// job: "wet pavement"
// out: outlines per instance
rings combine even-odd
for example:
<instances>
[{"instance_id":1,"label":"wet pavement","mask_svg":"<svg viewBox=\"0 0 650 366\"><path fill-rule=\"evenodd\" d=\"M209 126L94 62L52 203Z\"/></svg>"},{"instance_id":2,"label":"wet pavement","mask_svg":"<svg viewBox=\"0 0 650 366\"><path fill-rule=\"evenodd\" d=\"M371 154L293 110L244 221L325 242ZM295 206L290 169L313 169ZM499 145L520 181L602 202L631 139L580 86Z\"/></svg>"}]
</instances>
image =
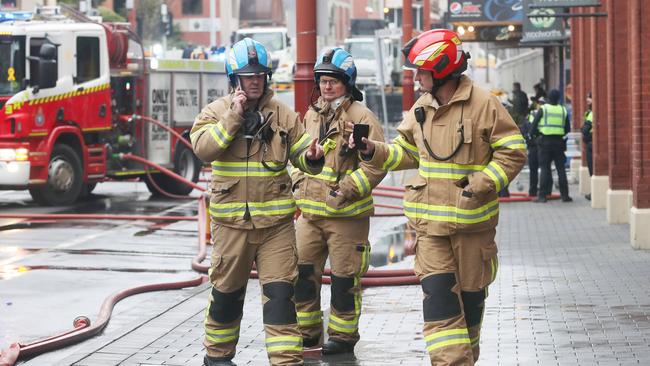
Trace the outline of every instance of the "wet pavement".
<instances>
[{"instance_id":1,"label":"wet pavement","mask_svg":"<svg viewBox=\"0 0 650 366\"><path fill-rule=\"evenodd\" d=\"M629 243L629 227L625 225L607 225L604 210L591 209L587 201L575 195L573 204L553 201L546 204L524 203L502 203L497 238L501 268L487 300L479 365L650 365L650 252L633 250ZM38 356L23 365L200 365L204 353L201 343L203 332L202 323L210 286L203 285L196 288L134 296L118 304L109 325L101 335L72 347ZM364 308L361 320L361 340L357 346L355 357L319 357L314 352L307 354L306 365L429 365L422 336L421 291L418 286L368 288L364 290ZM137 253L157 253L155 270L172 269L180 273L137 274L139 281L166 280L165 276L192 275L187 269L196 242L187 233L196 227L196 223L177 223L166 226L167 232L156 232L139 237L135 233L148 231L145 226L120 230L120 239L106 236L105 249L136 250L133 245L142 241L149 244L137 247ZM260 288L256 280L250 280L248 288L237 355L234 360L238 365L263 365L268 363L264 348L264 336L261 320ZM385 268L409 268L413 257L406 257L402 262L403 250L400 246L402 217L372 219L371 242L376 245L373 264L380 265L396 261ZM142 256L135 254L131 260L111 264L112 253L98 252L104 265L134 268ZM87 288L110 283L94 274L83 279ZM329 286L323 286L324 311L328 316ZM166 256L178 256L187 262L166 263ZM70 311L60 318L70 322L79 312ZM96 245L85 244L72 248L76 250L97 249ZM129 272L118 272L122 283L128 280ZM378 202L395 204L395 200L387 199ZM39 257L30 255L29 261L36 262ZM49 286L51 278L40 279ZM104 298L92 292L99 302Z\"/></svg>"}]
</instances>

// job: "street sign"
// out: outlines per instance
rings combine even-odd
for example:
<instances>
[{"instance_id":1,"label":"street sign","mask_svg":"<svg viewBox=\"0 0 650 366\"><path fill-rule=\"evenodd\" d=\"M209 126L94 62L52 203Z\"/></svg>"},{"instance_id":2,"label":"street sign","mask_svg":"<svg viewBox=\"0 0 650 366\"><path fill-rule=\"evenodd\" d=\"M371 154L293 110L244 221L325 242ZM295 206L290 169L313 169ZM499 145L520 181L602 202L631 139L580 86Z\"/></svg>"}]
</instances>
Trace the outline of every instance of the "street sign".
<instances>
[{"instance_id":1,"label":"street sign","mask_svg":"<svg viewBox=\"0 0 650 366\"><path fill-rule=\"evenodd\" d=\"M536 8L532 9L528 6L541 0L523 0L524 9L527 15L548 15L544 17L525 17L523 24L523 35L521 43L529 43L555 41L564 41L567 37L564 28L564 24L562 18L556 17L554 15L565 12L560 8ZM554 2L554 0L545 0L548 2Z\"/></svg>"}]
</instances>

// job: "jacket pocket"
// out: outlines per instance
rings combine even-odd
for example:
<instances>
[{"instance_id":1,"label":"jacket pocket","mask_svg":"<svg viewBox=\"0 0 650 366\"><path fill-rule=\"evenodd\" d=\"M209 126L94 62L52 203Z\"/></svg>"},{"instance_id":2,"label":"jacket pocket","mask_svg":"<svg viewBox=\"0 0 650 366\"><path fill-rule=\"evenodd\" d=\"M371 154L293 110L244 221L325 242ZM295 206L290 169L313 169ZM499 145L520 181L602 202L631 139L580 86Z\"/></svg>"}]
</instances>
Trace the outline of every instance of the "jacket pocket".
<instances>
[{"instance_id":1,"label":"jacket pocket","mask_svg":"<svg viewBox=\"0 0 650 366\"><path fill-rule=\"evenodd\" d=\"M291 179L288 175L284 174L279 176L271 178L271 185L272 183L271 191L275 196L290 197L292 190L292 183Z\"/></svg>"},{"instance_id":2,"label":"jacket pocket","mask_svg":"<svg viewBox=\"0 0 650 366\"><path fill-rule=\"evenodd\" d=\"M326 190L325 202L328 207L337 210L341 210L345 208L349 203L345 197L342 193L336 193L338 186L336 187L329 187L325 188Z\"/></svg>"},{"instance_id":3,"label":"jacket pocket","mask_svg":"<svg viewBox=\"0 0 650 366\"><path fill-rule=\"evenodd\" d=\"M471 178L470 183L465 189L457 188L457 205L456 220L458 229L466 230L469 232L474 232L489 229L495 226L498 220L498 201L495 193L489 194L479 194L473 191L471 187Z\"/></svg>"},{"instance_id":4,"label":"jacket pocket","mask_svg":"<svg viewBox=\"0 0 650 366\"><path fill-rule=\"evenodd\" d=\"M452 160L458 164L469 164L473 163L473 153L472 149L473 135L473 123L472 119L465 118L462 122L463 134L463 139L461 144L460 138L461 136L458 131L457 136L454 140L454 150L459 144L461 145L458 152Z\"/></svg>"},{"instance_id":5,"label":"jacket pocket","mask_svg":"<svg viewBox=\"0 0 650 366\"><path fill-rule=\"evenodd\" d=\"M426 212L422 205L428 203L427 180L418 174L410 178L405 185L404 204L404 211L410 222L417 230L426 230L426 225L425 216Z\"/></svg>"},{"instance_id":6,"label":"jacket pocket","mask_svg":"<svg viewBox=\"0 0 650 366\"><path fill-rule=\"evenodd\" d=\"M230 180L221 182L217 181L213 181L211 184L211 202L219 203L230 202L234 201L237 195L235 191L240 180L235 178L234 180Z\"/></svg>"}]
</instances>

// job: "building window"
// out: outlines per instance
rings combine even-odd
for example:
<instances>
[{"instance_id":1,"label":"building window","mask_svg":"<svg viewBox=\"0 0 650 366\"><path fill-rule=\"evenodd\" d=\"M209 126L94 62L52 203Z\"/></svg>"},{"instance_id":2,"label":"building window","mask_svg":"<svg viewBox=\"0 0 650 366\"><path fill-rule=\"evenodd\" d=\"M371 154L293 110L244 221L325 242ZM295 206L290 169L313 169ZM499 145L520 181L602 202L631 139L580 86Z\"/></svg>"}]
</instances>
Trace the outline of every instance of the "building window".
<instances>
[{"instance_id":1,"label":"building window","mask_svg":"<svg viewBox=\"0 0 650 366\"><path fill-rule=\"evenodd\" d=\"M99 78L100 74L100 65L99 38L95 37L77 37L77 50L76 54L77 58L77 68L76 83L78 84L95 79Z\"/></svg>"},{"instance_id":2,"label":"building window","mask_svg":"<svg viewBox=\"0 0 650 366\"><path fill-rule=\"evenodd\" d=\"M203 14L203 7L202 0L183 0L182 5L182 13L185 15L192 15ZM213 1L215 0L210 0Z\"/></svg>"}]
</instances>

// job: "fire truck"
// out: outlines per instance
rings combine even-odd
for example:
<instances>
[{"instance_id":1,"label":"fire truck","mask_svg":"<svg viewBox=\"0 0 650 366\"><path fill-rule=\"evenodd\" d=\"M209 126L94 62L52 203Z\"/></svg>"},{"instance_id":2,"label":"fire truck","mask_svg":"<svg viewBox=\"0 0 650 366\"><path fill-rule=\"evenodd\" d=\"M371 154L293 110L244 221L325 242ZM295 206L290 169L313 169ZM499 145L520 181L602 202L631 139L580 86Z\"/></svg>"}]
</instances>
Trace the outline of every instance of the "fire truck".
<instances>
[{"instance_id":1,"label":"fire truck","mask_svg":"<svg viewBox=\"0 0 650 366\"><path fill-rule=\"evenodd\" d=\"M224 63L200 60L160 60L146 57L140 39L124 24L94 22L75 11L61 11L61 7L44 7L34 13L0 13L0 189L28 189L34 200L42 205L67 205L90 194L97 184L104 181L142 178L153 193L158 193L159 189L177 195L188 195L193 188L139 162L123 158L130 155L142 157L196 183L202 167L201 163L179 137L189 140L189 131L195 117L203 106L228 92ZM167 132L166 127L178 132L175 136ZM145 123L154 120L160 124Z\"/></svg>"}]
</instances>

